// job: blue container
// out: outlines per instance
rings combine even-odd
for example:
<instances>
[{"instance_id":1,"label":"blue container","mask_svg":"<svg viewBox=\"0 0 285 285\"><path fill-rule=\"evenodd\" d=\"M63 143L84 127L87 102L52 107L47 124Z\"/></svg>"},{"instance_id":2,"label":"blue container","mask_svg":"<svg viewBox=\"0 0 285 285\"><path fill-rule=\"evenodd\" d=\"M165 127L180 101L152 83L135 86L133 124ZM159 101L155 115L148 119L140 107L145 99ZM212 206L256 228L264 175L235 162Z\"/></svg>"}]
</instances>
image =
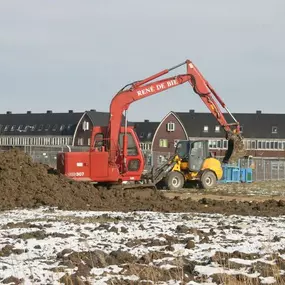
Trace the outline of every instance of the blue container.
<instances>
[{"instance_id":1,"label":"blue container","mask_svg":"<svg viewBox=\"0 0 285 285\"><path fill-rule=\"evenodd\" d=\"M250 168L240 167L240 163L237 165L232 165L228 164L222 165L223 172L223 176L221 180L219 180L219 182L224 183L239 183L243 182L244 183L248 183L252 182L252 169Z\"/></svg>"}]
</instances>

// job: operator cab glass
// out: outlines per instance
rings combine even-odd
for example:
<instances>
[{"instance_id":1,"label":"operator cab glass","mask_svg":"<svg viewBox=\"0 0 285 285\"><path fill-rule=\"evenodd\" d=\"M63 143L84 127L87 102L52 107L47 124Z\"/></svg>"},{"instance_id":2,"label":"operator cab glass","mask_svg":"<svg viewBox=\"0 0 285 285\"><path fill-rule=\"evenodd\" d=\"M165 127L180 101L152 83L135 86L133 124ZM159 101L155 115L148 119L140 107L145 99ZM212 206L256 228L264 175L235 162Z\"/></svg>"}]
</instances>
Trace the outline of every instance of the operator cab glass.
<instances>
[{"instance_id":1,"label":"operator cab glass","mask_svg":"<svg viewBox=\"0 0 285 285\"><path fill-rule=\"evenodd\" d=\"M177 144L175 152L175 154L177 154L181 159L186 158L189 156L190 146L190 142L188 141L179 141Z\"/></svg>"},{"instance_id":2,"label":"operator cab glass","mask_svg":"<svg viewBox=\"0 0 285 285\"><path fill-rule=\"evenodd\" d=\"M188 162L189 168L192 171L199 171L201 168L206 158L210 157L210 154L208 148L208 141L201 140L199 141L191 141L183 140L178 142L176 147L175 154L179 156L184 162Z\"/></svg>"}]
</instances>

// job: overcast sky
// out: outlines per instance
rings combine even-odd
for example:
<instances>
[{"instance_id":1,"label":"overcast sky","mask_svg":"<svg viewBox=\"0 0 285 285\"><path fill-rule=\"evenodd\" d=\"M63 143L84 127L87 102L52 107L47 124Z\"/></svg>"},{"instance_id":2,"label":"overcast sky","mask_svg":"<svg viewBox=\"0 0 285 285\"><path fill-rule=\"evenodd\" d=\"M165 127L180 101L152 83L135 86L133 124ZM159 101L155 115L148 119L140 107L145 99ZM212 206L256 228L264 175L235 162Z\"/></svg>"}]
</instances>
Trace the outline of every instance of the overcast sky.
<instances>
[{"instance_id":1,"label":"overcast sky","mask_svg":"<svg viewBox=\"0 0 285 285\"><path fill-rule=\"evenodd\" d=\"M59 1L1 0L0 5L0 92L1 96L0 113L10 110L14 113L21 113L31 110L35 112L44 112L50 109L56 112L72 110L79 111L94 109L101 111L109 111L109 105L112 98L120 88L130 82L142 79L162 70L173 66L187 59L192 60L222 98L232 112L254 112L259 109L264 112L285 113L285 16L285 0L241 0L237 1L219 0L198 1L186 0L181 1L155 0L136 1L132 0L91 0L79 1L63 0ZM129 120L161 120L169 111L208 110L189 85L184 85L136 102L129 107ZM184 66L168 76L185 72Z\"/></svg>"}]
</instances>

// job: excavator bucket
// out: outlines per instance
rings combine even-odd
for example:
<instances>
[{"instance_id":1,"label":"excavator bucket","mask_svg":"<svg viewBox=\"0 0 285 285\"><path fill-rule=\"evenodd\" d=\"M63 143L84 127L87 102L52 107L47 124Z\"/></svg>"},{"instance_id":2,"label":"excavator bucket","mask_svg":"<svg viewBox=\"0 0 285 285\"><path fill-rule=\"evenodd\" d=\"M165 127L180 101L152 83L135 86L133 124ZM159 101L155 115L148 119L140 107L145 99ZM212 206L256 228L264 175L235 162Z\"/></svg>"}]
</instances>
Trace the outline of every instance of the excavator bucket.
<instances>
[{"instance_id":1,"label":"excavator bucket","mask_svg":"<svg viewBox=\"0 0 285 285\"><path fill-rule=\"evenodd\" d=\"M231 136L228 141L228 148L225 155L223 159L223 163L234 163L238 161L238 160L246 155L246 150L241 136L235 134Z\"/></svg>"}]
</instances>

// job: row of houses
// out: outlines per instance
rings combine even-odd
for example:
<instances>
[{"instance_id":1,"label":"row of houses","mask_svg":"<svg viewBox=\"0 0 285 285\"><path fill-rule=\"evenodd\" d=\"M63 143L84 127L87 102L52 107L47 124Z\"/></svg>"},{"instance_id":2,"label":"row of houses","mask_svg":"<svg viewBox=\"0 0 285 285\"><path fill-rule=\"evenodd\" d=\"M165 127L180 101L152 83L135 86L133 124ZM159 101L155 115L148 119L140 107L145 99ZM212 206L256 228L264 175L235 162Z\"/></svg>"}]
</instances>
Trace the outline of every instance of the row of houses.
<instances>
[{"instance_id":1,"label":"row of houses","mask_svg":"<svg viewBox=\"0 0 285 285\"><path fill-rule=\"evenodd\" d=\"M28 146L79 146L86 147L90 145L91 129L96 125L107 126L109 119L109 112L100 112L93 109L85 112L74 112L71 109L64 113L53 113L50 109L45 113L33 113L29 111L25 113L18 114L14 114L10 111L0 115L0 147L3 149L13 146L23 147ZM224 132L213 116L209 113L195 112L195 110L189 110L189 112L178 112L170 111L160 122L152 122L147 119L141 122L128 122L128 124L133 125L140 140L141 149L146 152L159 153L159 154L170 153L174 151L177 141L183 139L205 139L209 141L210 150L218 156L222 156L227 148L227 141L224 136ZM254 113L235 113L234 115L241 125L241 129L249 155L256 157L285 157L285 114L269 114L258 111ZM230 118L225 114L226 119L230 121ZM124 122L124 117L122 117L122 125Z\"/></svg>"}]
</instances>

